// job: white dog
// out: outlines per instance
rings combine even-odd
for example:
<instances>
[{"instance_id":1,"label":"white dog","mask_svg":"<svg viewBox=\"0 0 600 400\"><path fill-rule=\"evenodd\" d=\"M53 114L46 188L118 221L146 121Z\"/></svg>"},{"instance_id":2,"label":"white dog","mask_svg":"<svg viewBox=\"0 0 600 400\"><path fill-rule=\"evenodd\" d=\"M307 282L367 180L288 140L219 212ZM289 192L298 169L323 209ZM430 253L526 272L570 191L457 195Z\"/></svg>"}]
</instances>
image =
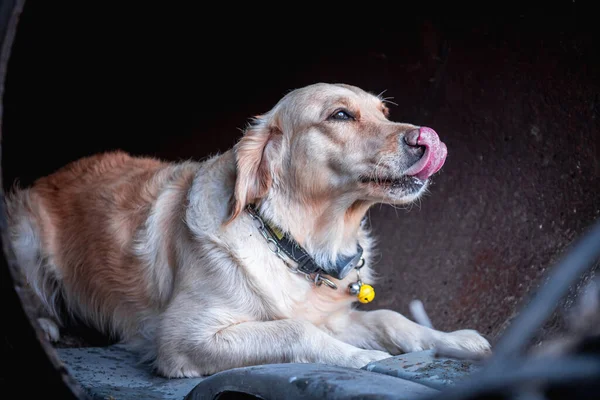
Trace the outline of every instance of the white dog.
<instances>
[{"instance_id":1,"label":"white dog","mask_svg":"<svg viewBox=\"0 0 600 400\"><path fill-rule=\"evenodd\" d=\"M290 92L269 112L255 118L233 149L203 162L169 163L115 152L84 158L34 183L31 188L14 191L8 201L12 244L27 283L43 303L49 319L40 320L49 333L60 323L56 305L59 298L68 310L104 332L112 333L141 352L143 359L151 360L159 373L168 377L193 377L236 367L268 363L315 362L356 368L394 354L438 347L479 354L489 353L491 345L473 329L445 333L414 323L393 310L357 311L352 303L372 301L371 240L362 222L368 209L376 203L406 204L415 200L425 191L430 177L442 167L448 150L432 129L388 121L388 110L380 98L350 85L316 84Z\"/></svg>"}]
</instances>

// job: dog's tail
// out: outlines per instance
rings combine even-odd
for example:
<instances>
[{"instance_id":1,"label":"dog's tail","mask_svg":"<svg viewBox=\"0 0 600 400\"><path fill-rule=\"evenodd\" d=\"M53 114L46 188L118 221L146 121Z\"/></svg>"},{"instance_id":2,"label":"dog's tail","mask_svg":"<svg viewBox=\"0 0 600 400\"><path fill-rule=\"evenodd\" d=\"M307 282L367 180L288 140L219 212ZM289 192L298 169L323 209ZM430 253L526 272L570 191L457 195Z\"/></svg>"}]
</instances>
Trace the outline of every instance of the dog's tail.
<instances>
[{"instance_id":1,"label":"dog's tail","mask_svg":"<svg viewBox=\"0 0 600 400\"><path fill-rule=\"evenodd\" d=\"M52 317L55 321L60 323L59 306L62 293L62 286L56 269L52 264L50 255L43 249L41 238L41 232L33 210L30 189L15 189L6 196L6 206L8 218L9 238L17 263L17 270L12 272L17 280L16 284L21 286L24 291L33 293L43 308L47 316Z\"/></svg>"}]
</instances>

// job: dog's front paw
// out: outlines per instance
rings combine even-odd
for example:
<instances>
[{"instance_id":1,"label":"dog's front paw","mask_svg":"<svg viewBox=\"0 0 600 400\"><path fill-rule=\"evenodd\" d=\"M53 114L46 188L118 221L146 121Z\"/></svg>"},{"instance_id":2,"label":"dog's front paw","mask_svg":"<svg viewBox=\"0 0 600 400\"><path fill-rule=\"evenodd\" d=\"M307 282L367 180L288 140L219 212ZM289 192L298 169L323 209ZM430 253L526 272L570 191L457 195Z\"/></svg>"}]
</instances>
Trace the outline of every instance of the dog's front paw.
<instances>
[{"instance_id":1,"label":"dog's front paw","mask_svg":"<svg viewBox=\"0 0 600 400\"><path fill-rule=\"evenodd\" d=\"M466 329L447 333L442 333L437 338L433 346L437 355L442 356L465 359L481 359L491 355L491 346L489 342L475 330Z\"/></svg>"},{"instance_id":2,"label":"dog's front paw","mask_svg":"<svg viewBox=\"0 0 600 400\"><path fill-rule=\"evenodd\" d=\"M350 357L346 366L356 368L361 368L370 363L376 361L392 357L389 353L381 351L373 350L359 350Z\"/></svg>"}]
</instances>

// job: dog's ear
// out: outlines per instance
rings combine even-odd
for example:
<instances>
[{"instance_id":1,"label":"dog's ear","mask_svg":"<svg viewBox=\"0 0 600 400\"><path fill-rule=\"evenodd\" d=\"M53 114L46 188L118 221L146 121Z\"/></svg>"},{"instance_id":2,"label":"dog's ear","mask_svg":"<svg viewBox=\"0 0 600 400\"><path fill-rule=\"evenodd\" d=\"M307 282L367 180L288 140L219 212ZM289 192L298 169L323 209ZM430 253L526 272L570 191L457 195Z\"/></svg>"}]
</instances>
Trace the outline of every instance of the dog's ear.
<instances>
[{"instance_id":1,"label":"dog's ear","mask_svg":"<svg viewBox=\"0 0 600 400\"><path fill-rule=\"evenodd\" d=\"M238 216L246 206L265 196L271 186L273 177L273 161L279 152L282 140L282 132L275 120L269 116L257 116L245 131L244 135L234 147L237 173L235 185L231 215L228 221L229 223Z\"/></svg>"}]
</instances>

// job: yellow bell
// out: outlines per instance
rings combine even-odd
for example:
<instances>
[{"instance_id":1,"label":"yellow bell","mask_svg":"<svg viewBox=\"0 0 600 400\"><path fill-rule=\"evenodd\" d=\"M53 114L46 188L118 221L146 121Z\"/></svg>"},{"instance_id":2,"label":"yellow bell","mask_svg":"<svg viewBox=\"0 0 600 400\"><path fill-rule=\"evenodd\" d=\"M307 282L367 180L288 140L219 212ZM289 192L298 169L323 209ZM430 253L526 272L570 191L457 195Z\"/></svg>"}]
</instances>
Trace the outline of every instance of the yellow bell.
<instances>
[{"instance_id":1,"label":"yellow bell","mask_svg":"<svg viewBox=\"0 0 600 400\"><path fill-rule=\"evenodd\" d=\"M362 284L360 288L360 290L358 294L358 301L364 304L371 302L374 298L375 297L375 293L374 288L370 285L366 284Z\"/></svg>"}]
</instances>

